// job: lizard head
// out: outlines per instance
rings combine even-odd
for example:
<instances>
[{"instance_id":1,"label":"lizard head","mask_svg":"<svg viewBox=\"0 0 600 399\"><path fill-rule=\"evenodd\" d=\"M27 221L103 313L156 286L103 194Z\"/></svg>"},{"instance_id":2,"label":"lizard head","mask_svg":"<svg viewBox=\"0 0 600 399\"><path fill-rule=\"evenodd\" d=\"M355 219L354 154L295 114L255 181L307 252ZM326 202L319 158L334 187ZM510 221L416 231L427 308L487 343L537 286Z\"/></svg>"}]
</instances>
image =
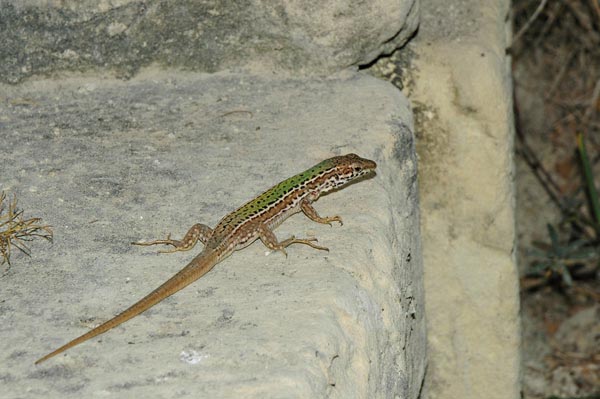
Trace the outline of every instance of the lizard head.
<instances>
[{"instance_id":1,"label":"lizard head","mask_svg":"<svg viewBox=\"0 0 600 399\"><path fill-rule=\"evenodd\" d=\"M376 164L373 160L366 159L352 153L347 155L337 156L326 160L321 163L326 170L328 171L324 174L326 178L324 182L322 191L327 192L341 187L368 174L372 173L376 168Z\"/></svg>"}]
</instances>

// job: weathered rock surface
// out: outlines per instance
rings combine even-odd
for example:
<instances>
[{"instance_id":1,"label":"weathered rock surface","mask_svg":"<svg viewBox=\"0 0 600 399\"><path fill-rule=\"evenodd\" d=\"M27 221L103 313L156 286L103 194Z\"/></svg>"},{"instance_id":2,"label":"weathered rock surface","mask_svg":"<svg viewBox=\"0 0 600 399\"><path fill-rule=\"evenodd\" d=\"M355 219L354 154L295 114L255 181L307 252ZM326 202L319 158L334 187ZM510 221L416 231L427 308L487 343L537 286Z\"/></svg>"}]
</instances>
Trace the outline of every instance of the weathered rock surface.
<instances>
[{"instance_id":1,"label":"weathered rock surface","mask_svg":"<svg viewBox=\"0 0 600 399\"><path fill-rule=\"evenodd\" d=\"M128 82L97 78L33 81L21 85L2 87L0 102L0 189L16 193L27 215L40 216L54 227L54 245L33 241L31 259L15 252L9 273L0 279L0 398L75 398L104 396L166 398L417 398L425 371L425 333L415 159L408 102L390 85L367 76L348 74L327 79L278 79L236 74L192 75L149 72ZM155 256L155 248L131 247L130 241L183 235L196 221L214 225L224 215L276 183L331 155L352 152L378 161L377 176L321 198L314 204L322 215L342 215L345 225L328 227L296 214L276 230L277 237L314 236L331 249L328 254L303 246L290 246L288 258L276 252L265 258L265 247L259 242L229 257L203 278L138 317L37 367L33 363L37 358L119 312L180 270L195 254L183 253Z\"/></svg>"},{"instance_id":2,"label":"weathered rock surface","mask_svg":"<svg viewBox=\"0 0 600 399\"><path fill-rule=\"evenodd\" d=\"M504 399L520 397L520 331L518 274L515 258L515 195L513 169L513 142L514 132L510 65L505 50L510 43L509 2L448 1L436 0L424 4L422 24L417 38L410 46L414 56L411 72L412 82L406 91L416 110L419 163L419 173L427 307L429 363L424 397L431 399Z\"/></svg>"},{"instance_id":3,"label":"weathered rock surface","mask_svg":"<svg viewBox=\"0 0 600 399\"><path fill-rule=\"evenodd\" d=\"M0 81L15 83L35 74L48 74L58 71L115 70L120 77L131 77L142 67L155 63L202 72L214 72L225 69L287 72L295 74L326 74L370 62L383 52L390 52L404 43L416 30L418 22L418 8L416 0L383 0L363 2L354 0L318 1L293 1L285 0L258 2L175 0L171 1L141 0L57 2L12 0L0 2Z\"/></svg>"}]
</instances>

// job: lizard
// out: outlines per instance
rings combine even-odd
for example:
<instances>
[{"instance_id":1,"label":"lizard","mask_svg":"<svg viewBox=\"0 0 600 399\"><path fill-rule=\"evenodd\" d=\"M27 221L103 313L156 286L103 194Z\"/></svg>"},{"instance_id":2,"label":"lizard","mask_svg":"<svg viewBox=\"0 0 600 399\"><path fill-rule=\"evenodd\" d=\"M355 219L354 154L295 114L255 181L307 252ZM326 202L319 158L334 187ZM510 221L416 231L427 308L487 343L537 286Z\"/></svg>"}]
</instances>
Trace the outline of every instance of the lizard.
<instances>
[{"instance_id":1,"label":"lizard","mask_svg":"<svg viewBox=\"0 0 600 399\"><path fill-rule=\"evenodd\" d=\"M281 182L222 218L214 229L199 223L192 226L181 240L174 240L168 235L166 239L131 243L137 245L167 245L173 247L159 252L166 253L191 250L199 240L204 244L204 249L182 269L157 288L121 313L37 360L35 364L41 363L85 341L104 333L138 315L200 278L208 272L217 264L237 250L243 249L259 238L271 251L281 251L287 256L285 248L292 244L304 244L316 249L328 251L328 248L316 244L317 238L297 238L293 236L280 242L272 231L291 215L302 211L313 222L332 225L332 221L342 223L341 216L321 217L312 204L322 194L338 189L355 180L374 171L377 165L374 161L362 158L355 154L348 154L327 159L307 170Z\"/></svg>"}]
</instances>

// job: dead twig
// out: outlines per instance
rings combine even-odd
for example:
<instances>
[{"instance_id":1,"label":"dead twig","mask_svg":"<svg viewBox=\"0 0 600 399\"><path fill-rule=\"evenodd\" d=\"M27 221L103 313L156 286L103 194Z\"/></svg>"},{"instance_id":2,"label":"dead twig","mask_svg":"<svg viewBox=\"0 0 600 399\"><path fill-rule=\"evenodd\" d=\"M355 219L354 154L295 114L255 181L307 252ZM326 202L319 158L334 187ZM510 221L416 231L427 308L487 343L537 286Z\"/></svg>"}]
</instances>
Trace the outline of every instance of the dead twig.
<instances>
[{"instance_id":1,"label":"dead twig","mask_svg":"<svg viewBox=\"0 0 600 399\"><path fill-rule=\"evenodd\" d=\"M219 117L224 118L223 117L238 113L248 114L251 117L253 117L253 113L251 111L245 110L233 110L219 115Z\"/></svg>"},{"instance_id":2,"label":"dead twig","mask_svg":"<svg viewBox=\"0 0 600 399\"><path fill-rule=\"evenodd\" d=\"M513 38L512 43L513 41L513 44L518 41L523 34L528 30L531 25L538 17L546 5L547 4L547 0L541 0L540 3L535 11L526 23L518 32Z\"/></svg>"},{"instance_id":3,"label":"dead twig","mask_svg":"<svg viewBox=\"0 0 600 399\"><path fill-rule=\"evenodd\" d=\"M591 126L590 121L595 117L596 111L600 106L599 102L600 96L600 79L598 79L595 84L589 104L584 114L583 118L582 125L588 129L588 134L592 133L591 132Z\"/></svg>"},{"instance_id":4,"label":"dead twig","mask_svg":"<svg viewBox=\"0 0 600 399\"><path fill-rule=\"evenodd\" d=\"M563 79L566 73L569 69L571 63L578 51L579 50L575 49L566 57L566 61L563 64L560 71L558 73L546 95L545 98L547 101L552 96L559 85Z\"/></svg>"},{"instance_id":5,"label":"dead twig","mask_svg":"<svg viewBox=\"0 0 600 399\"><path fill-rule=\"evenodd\" d=\"M572 14L581 27L587 32L582 35L576 35L583 42L586 47L590 49L594 48L600 44L600 34L596 30L589 14L588 10L582 9L582 3L578 1L563 0L563 3L570 9Z\"/></svg>"},{"instance_id":6,"label":"dead twig","mask_svg":"<svg viewBox=\"0 0 600 399\"><path fill-rule=\"evenodd\" d=\"M517 136L521 145L517 150L517 154L521 155L553 202L559 207L563 213L567 213L569 210L561 200L561 191L558 185L554 180L552 176L543 166L536 155L534 151L530 148L523 135L518 133Z\"/></svg>"},{"instance_id":7,"label":"dead twig","mask_svg":"<svg viewBox=\"0 0 600 399\"><path fill-rule=\"evenodd\" d=\"M589 2L594 10L596 15L598 25L600 25L600 3L596 0L589 0Z\"/></svg>"}]
</instances>

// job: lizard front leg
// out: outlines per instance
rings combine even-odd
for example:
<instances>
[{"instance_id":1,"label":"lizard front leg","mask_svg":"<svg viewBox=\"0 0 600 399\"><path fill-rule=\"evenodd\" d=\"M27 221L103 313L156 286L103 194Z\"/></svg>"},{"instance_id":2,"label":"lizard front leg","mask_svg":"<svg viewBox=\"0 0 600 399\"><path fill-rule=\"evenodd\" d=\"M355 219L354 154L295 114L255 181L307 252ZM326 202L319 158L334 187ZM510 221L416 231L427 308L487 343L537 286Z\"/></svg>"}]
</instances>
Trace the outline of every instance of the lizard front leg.
<instances>
[{"instance_id":1,"label":"lizard front leg","mask_svg":"<svg viewBox=\"0 0 600 399\"><path fill-rule=\"evenodd\" d=\"M273 232L266 226L262 225L258 230L260 239L269 249L283 252L287 258L287 253L285 249L288 246L295 243L304 244L316 249L321 250L329 251L329 249L325 247L319 246L314 243L318 241L316 238L298 239L293 236L281 242L279 242Z\"/></svg>"},{"instance_id":2,"label":"lizard front leg","mask_svg":"<svg viewBox=\"0 0 600 399\"><path fill-rule=\"evenodd\" d=\"M331 226L333 221L338 221L342 226L343 224L341 217L336 215L331 217L322 217L318 214L316 210L309 201L303 200L300 205L303 212L309 219L318 223L327 224Z\"/></svg>"},{"instance_id":3,"label":"lizard front leg","mask_svg":"<svg viewBox=\"0 0 600 399\"><path fill-rule=\"evenodd\" d=\"M171 253L179 251L187 251L193 248L196 244L199 241L205 244L213 234L213 230L209 227L203 224L196 224L190 228L182 240L174 240L170 238L171 234L168 234L167 238L162 240L157 240L146 242L132 242L133 245L137 245L146 246L164 244L173 246L174 248L167 250L160 250L159 253Z\"/></svg>"}]
</instances>

